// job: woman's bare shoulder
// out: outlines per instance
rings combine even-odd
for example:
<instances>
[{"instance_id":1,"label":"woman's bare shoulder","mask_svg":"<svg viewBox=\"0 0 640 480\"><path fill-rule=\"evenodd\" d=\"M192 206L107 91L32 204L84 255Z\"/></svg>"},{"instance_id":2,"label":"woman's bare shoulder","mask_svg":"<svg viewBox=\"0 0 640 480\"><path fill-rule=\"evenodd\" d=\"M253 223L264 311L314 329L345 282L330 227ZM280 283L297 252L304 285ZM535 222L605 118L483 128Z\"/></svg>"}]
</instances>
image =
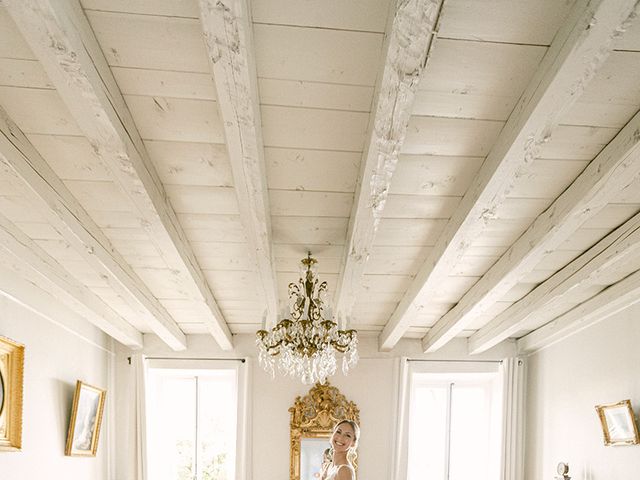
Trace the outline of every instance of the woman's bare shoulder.
<instances>
[{"instance_id":1,"label":"woman's bare shoulder","mask_svg":"<svg viewBox=\"0 0 640 480\"><path fill-rule=\"evenodd\" d=\"M355 475L354 470L352 466L347 464L345 464L340 466L337 471L336 480L355 480Z\"/></svg>"}]
</instances>

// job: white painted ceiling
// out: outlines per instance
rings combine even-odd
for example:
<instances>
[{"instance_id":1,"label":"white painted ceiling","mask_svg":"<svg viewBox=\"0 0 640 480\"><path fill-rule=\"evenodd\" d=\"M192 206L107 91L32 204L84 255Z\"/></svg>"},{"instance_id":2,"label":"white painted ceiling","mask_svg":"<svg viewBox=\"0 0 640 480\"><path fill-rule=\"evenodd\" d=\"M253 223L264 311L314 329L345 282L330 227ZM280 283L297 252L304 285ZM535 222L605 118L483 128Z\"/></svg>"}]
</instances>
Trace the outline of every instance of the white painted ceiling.
<instances>
[{"instance_id":1,"label":"white painted ceiling","mask_svg":"<svg viewBox=\"0 0 640 480\"><path fill-rule=\"evenodd\" d=\"M140 347L142 333L155 332L176 350L184 347L184 334L210 333L224 349L232 348L234 334L255 332L264 320L272 323L287 304L287 284L297 279L299 262L309 250L317 260L341 320L362 334L377 335L382 349L391 349L401 337L422 338L425 350L434 351L456 336L467 336L472 353L483 350L507 338L518 338L522 350L537 348L640 299L638 236L640 201L638 143L640 139L640 24L633 0L570 1L550 0L92 0L72 1L1 0L0 9L0 292L48 314L79 315L126 344Z\"/></svg>"}]
</instances>

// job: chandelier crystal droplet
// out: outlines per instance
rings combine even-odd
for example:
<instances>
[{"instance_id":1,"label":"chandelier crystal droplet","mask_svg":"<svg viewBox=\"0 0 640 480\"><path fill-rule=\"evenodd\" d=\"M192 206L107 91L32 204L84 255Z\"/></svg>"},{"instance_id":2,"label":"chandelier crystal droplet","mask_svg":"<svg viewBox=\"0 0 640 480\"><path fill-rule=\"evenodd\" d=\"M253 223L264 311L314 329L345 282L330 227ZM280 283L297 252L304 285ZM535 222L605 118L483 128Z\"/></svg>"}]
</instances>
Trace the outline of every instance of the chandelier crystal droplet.
<instances>
[{"instance_id":1,"label":"chandelier crystal droplet","mask_svg":"<svg viewBox=\"0 0 640 480\"><path fill-rule=\"evenodd\" d=\"M309 252L308 257L302 260L301 277L297 283L289 283L290 319L283 319L276 326L269 330L258 330L256 342L259 352L259 363L275 378L276 364L280 374L300 378L303 384L324 383L328 377L334 375L337 369L336 354L342 354L342 372L346 375L358 362L358 342L356 330L340 330L335 322L325 316L330 317L325 300L327 289L327 281L319 282L317 275L316 261Z\"/></svg>"}]
</instances>

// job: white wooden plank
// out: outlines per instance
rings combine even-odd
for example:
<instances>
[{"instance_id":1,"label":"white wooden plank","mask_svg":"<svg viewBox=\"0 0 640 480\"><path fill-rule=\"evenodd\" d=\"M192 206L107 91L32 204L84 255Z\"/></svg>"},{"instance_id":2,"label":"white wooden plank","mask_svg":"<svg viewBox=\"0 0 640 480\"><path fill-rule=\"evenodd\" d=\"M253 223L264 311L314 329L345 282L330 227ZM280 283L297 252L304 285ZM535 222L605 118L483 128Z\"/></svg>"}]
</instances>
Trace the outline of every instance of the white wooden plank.
<instances>
[{"instance_id":1,"label":"white wooden plank","mask_svg":"<svg viewBox=\"0 0 640 480\"><path fill-rule=\"evenodd\" d=\"M257 72L258 77L367 86L373 86L376 78L377 62L381 51L383 40L383 34L271 25L254 24Z\"/></svg>"},{"instance_id":2,"label":"white wooden plank","mask_svg":"<svg viewBox=\"0 0 640 480\"><path fill-rule=\"evenodd\" d=\"M374 88L367 86L358 86L301 81L285 80L263 78L259 80L260 101L262 105L268 105L339 110L366 112L370 112L373 96Z\"/></svg>"},{"instance_id":3,"label":"white wooden plank","mask_svg":"<svg viewBox=\"0 0 640 480\"><path fill-rule=\"evenodd\" d=\"M10 2L11 14L37 55L58 91L94 147L111 169L119 184L145 218L150 238L159 245L170 268L187 271L190 286L198 297L209 306L211 313L209 326L212 334L223 349L232 349L231 336L208 286L161 187L129 112L113 78L100 47L79 5L53 2L49 3Z\"/></svg>"},{"instance_id":4,"label":"white wooden plank","mask_svg":"<svg viewBox=\"0 0 640 480\"><path fill-rule=\"evenodd\" d=\"M555 199L567 188L584 169L588 165L588 161L578 160L557 160L535 159L521 172L516 177L513 181L512 188L509 193L510 196L522 198L542 198Z\"/></svg>"},{"instance_id":5,"label":"white wooden plank","mask_svg":"<svg viewBox=\"0 0 640 480\"><path fill-rule=\"evenodd\" d=\"M163 340L174 349L185 349L185 338L177 326L113 247L100 229L83 209L22 133L0 107L0 155L4 160L25 183L25 194L27 189L33 193L34 203L39 210L83 257L90 264L108 280L111 286L132 303L136 311Z\"/></svg>"},{"instance_id":6,"label":"white wooden plank","mask_svg":"<svg viewBox=\"0 0 640 480\"><path fill-rule=\"evenodd\" d=\"M273 240L274 244L300 244L303 252L309 250L306 245L316 245L318 244L327 246L338 245L344 245L348 222L348 218L322 217L283 217L277 216L272 219Z\"/></svg>"},{"instance_id":7,"label":"white wooden plank","mask_svg":"<svg viewBox=\"0 0 640 480\"><path fill-rule=\"evenodd\" d=\"M361 286L366 264L380 223L401 147L405 141L412 104L429 53L432 37L440 10L440 0L418 0L410 2L397 3L389 22L382 63L377 82L376 102L370 122L370 132L365 144L363 158L348 231L343 263L335 298L335 306L338 317L343 319L349 316ZM379 232L384 237L382 225ZM389 244L383 238L380 242Z\"/></svg>"},{"instance_id":8,"label":"white wooden plank","mask_svg":"<svg viewBox=\"0 0 640 480\"><path fill-rule=\"evenodd\" d=\"M614 229L626 222L633 216L640 211L640 205L636 204L632 204L628 205L624 204L609 204L597 214L583 224L582 228L592 229L597 228L603 228Z\"/></svg>"},{"instance_id":9,"label":"white wooden plank","mask_svg":"<svg viewBox=\"0 0 640 480\"><path fill-rule=\"evenodd\" d=\"M416 221L413 219L396 219L384 218L380 220L376 235L373 243L377 246L383 245L402 246L433 246L441 234L446 224L446 220L442 219L427 219Z\"/></svg>"},{"instance_id":10,"label":"white wooden plank","mask_svg":"<svg viewBox=\"0 0 640 480\"><path fill-rule=\"evenodd\" d=\"M415 194L453 196L463 196L482 165L484 157L455 157L423 155L405 155L400 156L390 187L390 194Z\"/></svg>"},{"instance_id":11,"label":"white wooden plank","mask_svg":"<svg viewBox=\"0 0 640 480\"><path fill-rule=\"evenodd\" d=\"M32 134L27 137L42 156L47 159L47 162L59 177L63 180L74 180L112 182L112 177L108 169L92 148L87 139L82 136L38 135Z\"/></svg>"},{"instance_id":12,"label":"white wooden plank","mask_svg":"<svg viewBox=\"0 0 640 480\"><path fill-rule=\"evenodd\" d=\"M180 98L210 100L216 100L216 95L214 83L210 74L206 73L181 72L134 68L112 67L112 71L123 95L138 95L160 97Z\"/></svg>"},{"instance_id":13,"label":"white wooden plank","mask_svg":"<svg viewBox=\"0 0 640 480\"><path fill-rule=\"evenodd\" d=\"M16 222L20 221L25 222L35 222L39 223L46 222L46 217L31 207L29 201L22 195L0 196L0 211L12 221ZM3 168L10 168L3 163ZM2 172L4 176L6 172ZM22 193L21 191L15 193Z\"/></svg>"},{"instance_id":14,"label":"white wooden plank","mask_svg":"<svg viewBox=\"0 0 640 480\"><path fill-rule=\"evenodd\" d=\"M19 222L14 222L18 228L24 232L31 240L58 240L62 239L61 235L57 232L51 224L47 223Z\"/></svg>"},{"instance_id":15,"label":"white wooden plank","mask_svg":"<svg viewBox=\"0 0 640 480\"><path fill-rule=\"evenodd\" d=\"M35 274L34 282L46 290L53 291L57 299L112 337L130 348L142 348L143 344L142 335L123 318L117 314L82 284L68 273L55 259L50 256L5 217L0 215L0 246L14 257L12 261L21 265L27 265Z\"/></svg>"},{"instance_id":16,"label":"white wooden plank","mask_svg":"<svg viewBox=\"0 0 640 480\"><path fill-rule=\"evenodd\" d=\"M401 293L405 291L411 281L411 276L405 275L365 275L363 278L363 288L365 293L373 294L384 293Z\"/></svg>"},{"instance_id":17,"label":"white wooden plank","mask_svg":"<svg viewBox=\"0 0 640 480\"><path fill-rule=\"evenodd\" d=\"M516 343L519 353L533 353L543 348L547 347L599 322L622 310L640 301L640 272L636 272L614 285L605 289L600 293L544 326L519 339Z\"/></svg>"},{"instance_id":18,"label":"white wooden plank","mask_svg":"<svg viewBox=\"0 0 640 480\"><path fill-rule=\"evenodd\" d=\"M360 112L350 112L330 110L308 109L301 109L285 107L262 106L262 118L264 142L265 146L308 149L333 150L356 152L362 152L368 119L368 114Z\"/></svg>"},{"instance_id":19,"label":"white wooden plank","mask_svg":"<svg viewBox=\"0 0 640 480\"><path fill-rule=\"evenodd\" d=\"M451 332L466 327L475 316L483 311L515 284L527 273L534 269L547 252L552 251L577 230L582 223L606 206L619 190L633 181L640 173L640 162L638 158L640 147L637 131L640 127L640 113L634 118L620 133L593 161L574 183L545 211L492 268L467 294L455 308L439 321L442 323L427 334L423 343L423 348L432 350L442 344Z\"/></svg>"},{"instance_id":20,"label":"white wooden plank","mask_svg":"<svg viewBox=\"0 0 640 480\"><path fill-rule=\"evenodd\" d=\"M443 156L469 156L482 157L486 156L493 145L505 122L499 121L463 119L413 116L410 120L405 141L402 147L401 153Z\"/></svg>"},{"instance_id":21,"label":"white wooden plank","mask_svg":"<svg viewBox=\"0 0 640 480\"><path fill-rule=\"evenodd\" d=\"M534 2L527 0L491 0L479 2L475 0L457 0L445 3L443 14L445 20L441 25L439 35L445 37L466 39L476 41L549 45L560 26L566 19L573 2L559 2L555 0L538 0Z\"/></svg>"},{"instance_id":22,"label":"white wooden plank","mask_svg":"<svg viewBox=\"0 0 640 480\"><path fill-rule=\"evenodd\" d=\"M582 1L576 4L569 19L562 27L495 143L491 142L492 148L473 186L469 189L456 213L447 226L432 253L426 261L380 337L381 349L391 349L406 330L407 318L415 313L412 305L416 298L426 296L440 284L442 279L483 229L488 216L506 197L515 173L526 163L536 157L538 146L543 144L560 117L576 99L576 85L584 86L606 58L618 29L633 13L635 2L604 1L586 5ZM423 342L424 349L436 349L465 328L464 322L450 321L463 308L464 301L437 323L437 327L429 331ZM482 288L479 281L464 297ZM596 18L597 28L592 28Z\"/></svg>"},{"instance_id":23,"label":"white wooden plank","mask_svg":"<svg viewBox=\"0 0 640 480\"><path fill-rule=\"evenodd\" d=\"M361 153L277 148L265 148L265 158L267 169L267 176L270 188L284 190L311 190L328 192L332 191L343 192L354 192L361 159Z\"/></svg>"},{"instance_id":24,"label":"white wooden plank","mask_svg":"<svg viewBox=\"0 0 640 480\"><path fill-rule=\"evenodd\" d=\"M435 43L429 59L429 66L424 75L424 80L421 84L420 91L447 93L454 93L461 99L467 95L485 95L489 97L485 101L490 104L494 97L508 97L513 108L539 64L547 49L546 47L520 44L488 43L475 41L463 41L438 38ZM419 110L429 106L417 104L413 114L420 114ZM432 115L427 109L426 115ZM506 120L507 116L500 120Z\"/></svg>"},{"instance_id":25,"label":"white wooden plank","mask_svg":"<svg viewBox=\"0 0 640 480\"><path fill-rule=\"evenodd\" d=\"M505 218L489 218L485 220L484 228L475 237L470 240L470 247L482 247L497 246L508 247L512 245L528 227L531 222L526 218Z\"/></svg>"},{"instance_id":26,"label":"white wooden plank","mask_svg":"<svg viewBox=\"0 0 640 480\"><path fill-rule=\"evenodd\" d=\"M54 89L38 61L33 60L29 60L6 58L0 58L0 86L37 88L44 89Z\"/></svg>"},{"instance_id":27,"label":"white wooden plank","mask_svg":"<svg viewBox=\"0 0 640 480\"><path fill-rule=\"evenodd\" d=\"M125 100L141 136L145 140L156 140L213 143L224 143L225 139L223 126L218 111L217 102L194 99L125 95Z\"/></svg>"},{"instance_id":28,"label":"white wooden plank","mask_svg":"<svg viewBox=\"0 0 640 480\"><path fill-rule=\"evenodd\" d=\"M130 209L130 205L128 199L113 181L103 182L76 180L70 180L64 182L67 187L74 196L86 210L95 211L100 211L104 210L113 211L126 211Z\"/></svg>"},{"instance_id":29,"label":"white wooden plank","mask_svg":"<svg viewBox=\"0 0 640 480\"><path fill-rule=\"evenodd\" d=\"M584 251L592 247L601 239L611 232L613 228L579 228L559 246L557 250L571 250Z\"/></svg>"},{"instance_id":30,"label":"white wooden plank","mask_svg":"<svg viewBox=\"0 0 640 480\"><path fill-rule=\"evenodd\" d=\"M614 263L623 262L632 257L637 256L640 249L640 215L636 215L597 244L538 287L526 297L512 306L471 337L469 343L469 349L471 353L479 353L493 346L517 332L530 326L530 318L540 310L549 308L564 301L567 294L582 290L592 286L606 269L610 268Z\"/></svg>"},{"instance_id":31,"label":"white wooden plank","mask_svg":"<svg viewBox=\"0 0 640 480\"><path fill-rule=\"evenodd\" d=\"M151 15L159 15L171 17L175 17L198 18L198 9L192 0L82 0L82 5L85 10L92 10L131 13L135 13Z\"/></svg>"},{"instance_id":32,"label":"white wooden plank","mask_svg":"<svg viewBox=\"0 0 640 480\"><path fill-rule=\"evenodd\" d=\"M81 133L71 115L54 90L44 89L0 87L0 103L3 107L25 133L29 134L80 135ZM33 111L38 111L39 115L32 115Z\"/></svg>"},{"instance_id":33,"label":"white wooden plank","mask_svg":"<svg viewBox=\"0 0 640 480\"><path fill-rule=\"evenodd\" d=\"M167 185L165 190L177 214L239 214L237 198L233 188L227 187L193 186L185 185Z\"/></svg>"},{"instance_id":34,"label":"white wooden plank","mask_svg":"<svg viewBox=\"0 0 640 480\"><path fill-rule=\"evenodd\" d=\"M466 119L491 120L504 122L512 111L518 97L492 96L452 92L439 92L418 90L414 104L413 113L420 116L444 117Z\"/></svg>"},{"instance_id":35,"label":"white wooden plank","mask_svg":"<svg viewBox=\"0 0 640 480\"><path fill-rule=\"evenodd\" d=\"M391 194L388 195L383 213L383 218L401 218L424 219L448 219L453 215L462 197L452 196L440 197L442 196L414 195L397 195Z\"/></svg>"},{"instance_id":36,"label":"white wooden plank","mask_svg":"<svg viewBox=\"0 0 640 480\"><path fill-rule=\"evenodd\" d=\"M347 30L357 30L384 33L389 5L389 0L355 0L348 2L340 0L315 0L302 3L296 0L254 0L252 4L253 18L254 23L281 24Z\"/></svg>"},{"instance_id":37,"label":"white wooden plank","mask_svg":"<svg viewBox=\"0 0 640 480\"><path fill-rule=\"evenodd\" d=\"M199 19L179 18L162 16L126 14L94 11L87 11L86 15L103 51L109 65L113 66L202 73L210 73Z\"/></svg>"},{"instance_id":38,"label":"white wooden plank","mask_svg":"<svg viewBox=\"0 0 640 480\"><path fill-rule=\"evenodd\" d=\"M339 273L340 269L340 257L327 257L314 254L316 253L311 252L313 257L318 261L317 266L319 275L323 277L326 274L331 274L335 275ZM291 257L285 258L280 258L276 257L275 260L277 271L281 273L286 272L291 272L295 279L295 275L299 275L302 257L300 258Z\"/></svg>"},{"instance_id":39,"label":"white wooden plank","mask_svg":"<svg viewBox=\"0 0 640 480\"><path fill-rule=\"evenodd\" d=\"M163 185L208 186L233 187L233 177L226 147L222 144L214 144L179 142L153 141L145 141L146 148L155 166Z\"/></svg>"},{"instance_id":40,"label":"white wooden plank","mask_svg":"<svg viewBox=\"0 0 640 480\"><path fill-rule=\"evenodd\" d=\"M349 217L353 202L353 194L349 193L327 192L298 191L278 190L270 190L269 193L272 215L289 216L339 217Z\"/></svg>"}]
</instances>

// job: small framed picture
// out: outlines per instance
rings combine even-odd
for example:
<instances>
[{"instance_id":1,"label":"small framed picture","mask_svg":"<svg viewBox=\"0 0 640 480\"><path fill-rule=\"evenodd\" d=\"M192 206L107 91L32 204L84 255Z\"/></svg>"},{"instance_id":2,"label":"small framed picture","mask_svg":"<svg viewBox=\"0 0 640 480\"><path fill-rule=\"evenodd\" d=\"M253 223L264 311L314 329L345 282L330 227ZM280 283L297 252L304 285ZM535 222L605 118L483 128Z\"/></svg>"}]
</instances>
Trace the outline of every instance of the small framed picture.
<instances>
[{"instance_id":1,"label":"small framed picture","mask_svg":"<svg viewBox=\"0 0 640 480\"><path fill-rule=\"evenodd\" d=\"M625 400L613 404L599 405L595 407L599 416L603 431L605 445L634 445L640 443L640 438L630 400Z\"/></svg>"},{"instance_id":2,"label":"small framed picture","mask_svg":"<svg viewBox=\"0 0 640 480\"><path fill-rule=\"evenodd\" d=\"M106 392L105 390L92 386L77 380L65 451L65 455L70 456L95 456L97 449L101 423L103 414Z\"/></svg>"},{"instance_id":3,"label":"small framed picture","mask_svg":"<svg viewBox=\"0 0 640 480\"><path fill-rule=\"evenodd\" d=\"M21 450L22 430L22 410L24 363L24 346L4 337L0 337L0 451L17 451Z\"/></svg>"}]
</instances>

